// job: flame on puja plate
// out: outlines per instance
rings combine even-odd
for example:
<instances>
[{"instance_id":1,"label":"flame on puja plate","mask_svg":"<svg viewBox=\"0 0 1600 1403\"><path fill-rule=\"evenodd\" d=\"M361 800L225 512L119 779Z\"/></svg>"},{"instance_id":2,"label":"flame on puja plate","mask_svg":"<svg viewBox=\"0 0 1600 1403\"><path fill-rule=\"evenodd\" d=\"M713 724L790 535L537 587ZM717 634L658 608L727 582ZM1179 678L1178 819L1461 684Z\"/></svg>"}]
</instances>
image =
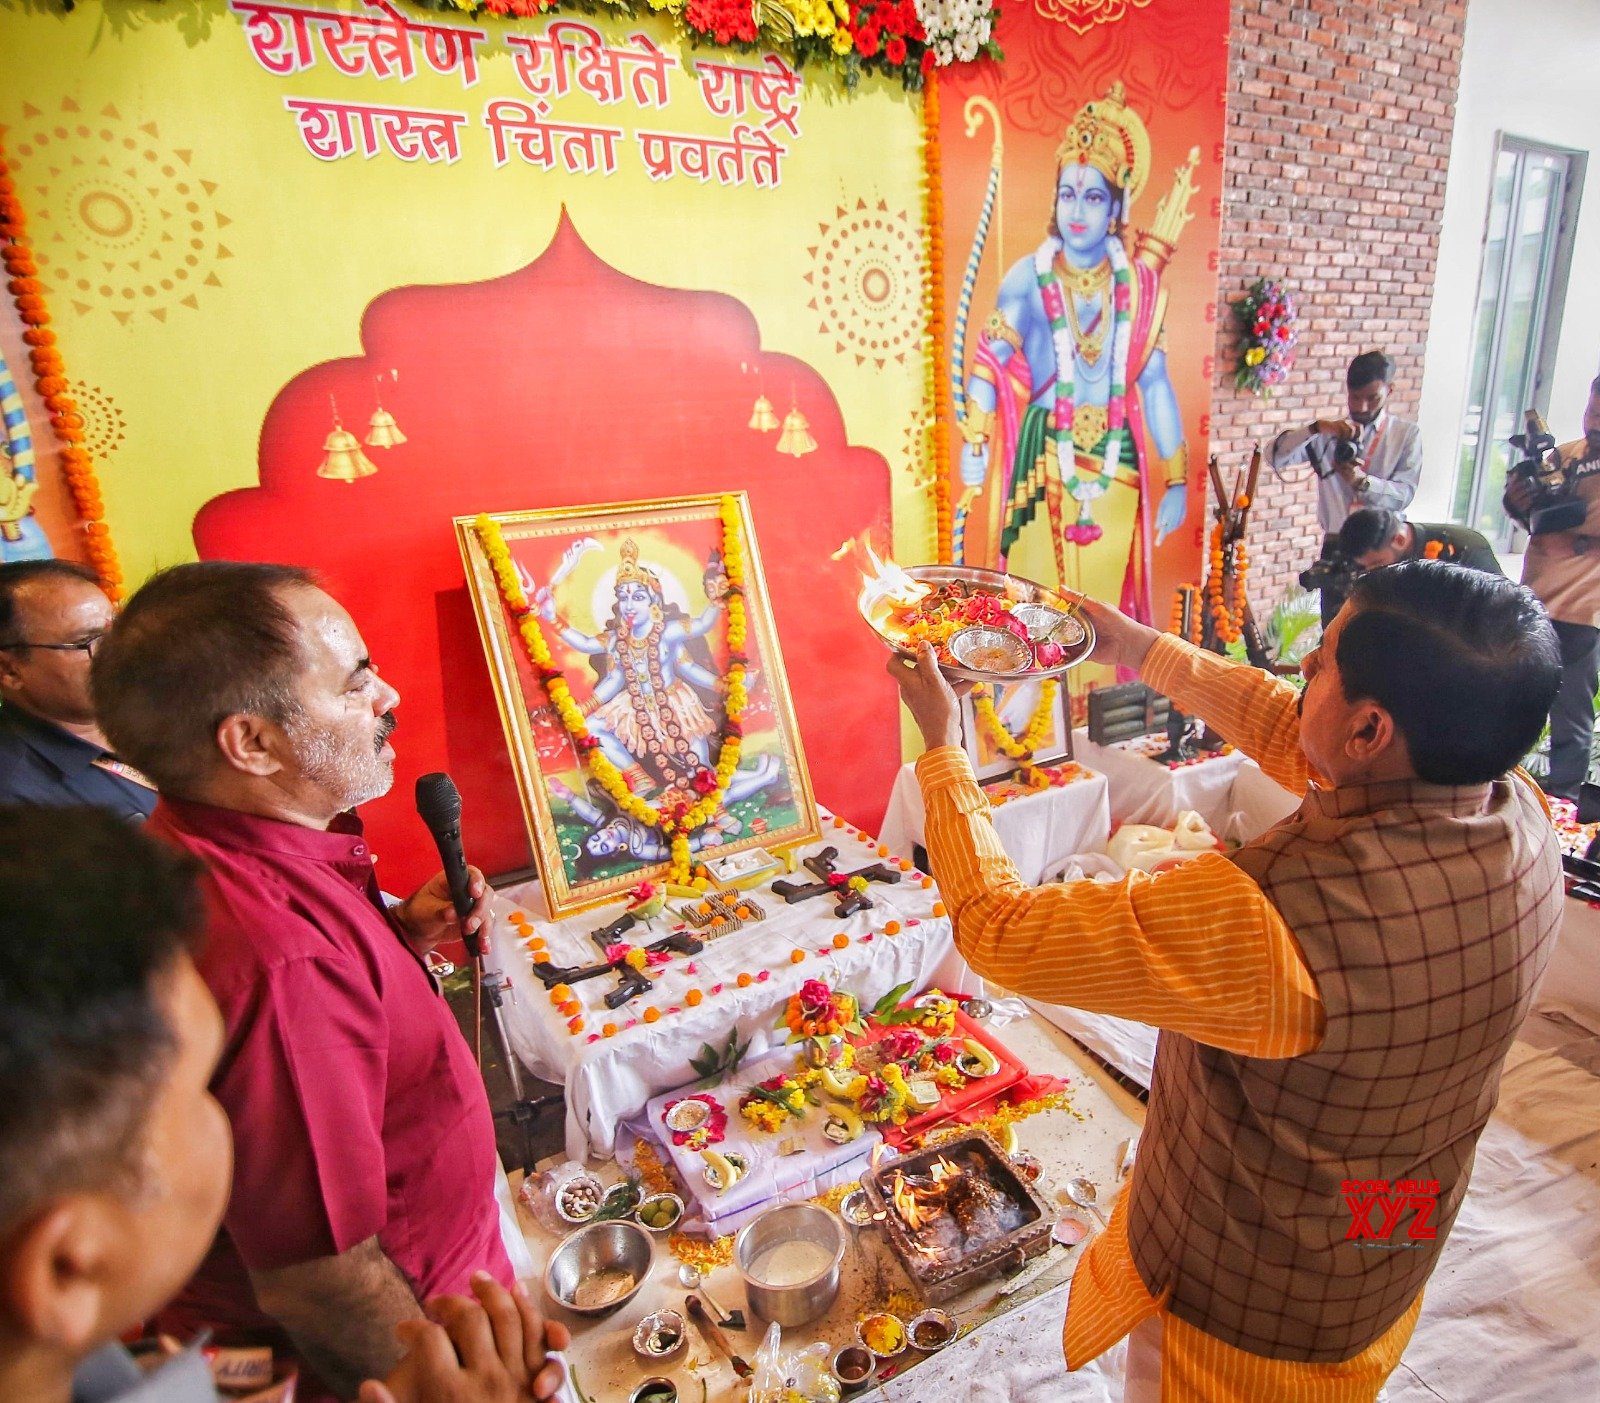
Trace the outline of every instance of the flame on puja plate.
<instances>
[{"instance_id":1,"label":"flame on puja plate","mask_svg":"<svg viewBox=\"0 0 1600 1403\"><path fill-rule=\"evenodd\" d=\"M872 568L870 572L863 570L863 582L857 605L864 618L882 633L892 633L892 617L895 613L912 609L932 591L931 587L914 579L908 572L891 560L881 559L868 543L862 542L862 549Z\"/></svg>"}]
</instances>

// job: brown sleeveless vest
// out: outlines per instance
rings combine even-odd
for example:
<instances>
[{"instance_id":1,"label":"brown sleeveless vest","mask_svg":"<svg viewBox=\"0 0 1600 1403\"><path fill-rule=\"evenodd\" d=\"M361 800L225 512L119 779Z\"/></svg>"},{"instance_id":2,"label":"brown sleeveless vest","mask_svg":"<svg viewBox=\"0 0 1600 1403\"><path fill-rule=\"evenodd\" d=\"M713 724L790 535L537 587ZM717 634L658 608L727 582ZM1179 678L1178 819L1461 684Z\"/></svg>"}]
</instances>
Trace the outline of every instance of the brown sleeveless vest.
<instances>
[{"instance_id":1,"label":"brown sleeveless vest","mask_svg":"<svg viewBox=\"0 0 1600 1403\"><path fill-rule=\"evenodd\" d=\"M1130 1202L1130 1240L1135 1264L1152 1295L1171 1287L1170 1311L1236 1348L1273 1358L1311 1362L1343 1362L1379 1338L1409 1306L1429 1276L1467 1188L1476 1141L1496 1102L1503 1059L1526 1013L1557 935L1563 899L1559 851L1551 825L1529 783L1509 778L1490 785L1456 788L1404 781L1311 792L1297 813L1237 853L1236 864L1258 883L1293 932L1325 1006L1326 1034L1316 1051L1288 1060L1239 1057L1170 1033L1162 1033ZM1378 1181L1437 1183L1437 1209L1409 1206L1392 1220L1383 1203L1364 1202Z\"/></svg>"}]
</instances>

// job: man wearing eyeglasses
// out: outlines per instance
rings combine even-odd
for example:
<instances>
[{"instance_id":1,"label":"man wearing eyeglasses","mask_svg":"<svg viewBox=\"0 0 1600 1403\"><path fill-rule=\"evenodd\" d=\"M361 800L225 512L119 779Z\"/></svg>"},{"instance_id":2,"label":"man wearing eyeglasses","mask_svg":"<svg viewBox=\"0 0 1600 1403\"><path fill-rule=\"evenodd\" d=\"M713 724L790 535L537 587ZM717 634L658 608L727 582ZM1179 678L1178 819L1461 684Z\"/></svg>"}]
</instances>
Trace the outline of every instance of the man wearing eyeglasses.
<instances>
[{"instance_id":1,"label":"man wearing eyeglasses","mask_svg":"<svg viewBox=\"0 0 1600 1403\"><path fill-rule=\"evenodd\" d=\"M113 620L115 611L88 568L66 561L48 560L0 564L0 803L97 806L139 822L154 810L158 795L148 781L112 754L97 722L90 694L90 662L97 644Z\"/></svg>"}]
</instances>

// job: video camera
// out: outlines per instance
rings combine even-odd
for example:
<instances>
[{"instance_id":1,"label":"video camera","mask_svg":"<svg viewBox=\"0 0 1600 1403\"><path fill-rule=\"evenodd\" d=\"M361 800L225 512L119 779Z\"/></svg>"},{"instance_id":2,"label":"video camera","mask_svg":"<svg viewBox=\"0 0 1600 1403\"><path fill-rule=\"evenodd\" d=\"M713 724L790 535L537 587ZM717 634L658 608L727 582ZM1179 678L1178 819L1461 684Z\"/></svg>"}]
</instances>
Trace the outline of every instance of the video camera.
<instances>
[{"instance_id":1,"label":"video camera","mask_svg":"<svg viewBox=\"0 0 1600 1403\"><path fill-rule=\"evenodd\" d=\"M1357 577L1363 572L1358 564L1340 551L1337 537L1329 537L1324 540L1320 557L1307 569L1299 572L1298 578L1301 588L1307 591L1327 591L1342 596L1348 595Z\"/></svg>"},{"instance_id":2,"label":"video camera","mask_svg":"<svg viewBox=\"0 0 1600 1403\"><path fill-rule=\"evenodd\" d=\"M1509 443L1523 455L1523 459L1508 470L1506 507L1515 517L1525 521L1531 536L1576 530L1585 523L1588 505L1574 494L1575 481L1567 474L1555 452L1555 440L1538 410L1530 409L1526 411L1524 432L1511 438ZM1524 512L1517 509L1509 499L1510 486L1519 481L1530 483L1533 495Z\"/></svg>"}]
</instances>

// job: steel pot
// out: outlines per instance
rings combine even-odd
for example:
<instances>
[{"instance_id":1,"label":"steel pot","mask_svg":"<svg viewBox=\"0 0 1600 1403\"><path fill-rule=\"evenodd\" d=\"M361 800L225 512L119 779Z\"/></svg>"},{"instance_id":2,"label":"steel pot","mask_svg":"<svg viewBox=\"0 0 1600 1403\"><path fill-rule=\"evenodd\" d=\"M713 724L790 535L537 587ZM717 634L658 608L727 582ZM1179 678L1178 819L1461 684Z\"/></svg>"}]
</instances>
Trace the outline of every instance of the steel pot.
<instances>
[{"instance_id":1,"label":"steel pot","mask_svg":"<svg viewBox=\"0 0 1600 1403\"><path fill-rule=\"evenodd\" d=\"M755 1314L786 1327L799 1326L820 1317L830 1309L839 1291L841 1267L849 1242L843 1223L830 1211L806 1202L775 1206L741 1229L735 1240L734 1261L743 1279L749 1304ZM751 1273L753 1268L769 1259L767 1254L787 1243L811 1243L826 1253L826 1264L818 1253L818 1270L802 1279L775 1284Z\"/></svg>"}]
</instances>

